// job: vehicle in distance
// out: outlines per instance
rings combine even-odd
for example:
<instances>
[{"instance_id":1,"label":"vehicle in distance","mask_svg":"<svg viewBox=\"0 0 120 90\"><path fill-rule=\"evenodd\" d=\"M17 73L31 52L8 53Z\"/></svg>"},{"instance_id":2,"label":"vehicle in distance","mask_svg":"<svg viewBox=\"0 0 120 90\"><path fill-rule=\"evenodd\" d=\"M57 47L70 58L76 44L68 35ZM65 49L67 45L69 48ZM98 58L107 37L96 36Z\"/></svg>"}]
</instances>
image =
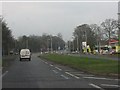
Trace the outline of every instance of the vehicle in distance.
<instances>
[{"instance_id":1,"label":"vehicle in distance","mask_svg":"<svg viewBox=\"0 0 120 90\"><path fill-rule=\"evenodd\" d=\"M29 49L21 49L20 52L20 61L24 59L28 59L30 62L31 58L31 53Z\"/></svg>"}]
</instances>

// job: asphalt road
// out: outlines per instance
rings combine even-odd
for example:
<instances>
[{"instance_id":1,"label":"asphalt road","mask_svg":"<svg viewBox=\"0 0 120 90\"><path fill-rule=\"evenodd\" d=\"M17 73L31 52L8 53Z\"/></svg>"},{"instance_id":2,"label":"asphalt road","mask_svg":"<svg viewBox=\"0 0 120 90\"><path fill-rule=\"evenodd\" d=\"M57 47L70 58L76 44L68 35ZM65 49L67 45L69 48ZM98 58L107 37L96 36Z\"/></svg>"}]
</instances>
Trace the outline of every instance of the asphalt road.
<instances>
[{"instance_id":1,"label":"asphalt road","mask_svg":"<svg viewBox=\"0 0 120 90\"><path fill-rule=\"evenodd\" d=\"M103 77L93 75L85 73L81 71L78 71L74 69L70 68L66 66L59 65L49 61L43 60L39 58L38 58L36 54L33 54L32 56L32 60L30 61L25 60L23 61L19 61L19 59L17 59L12 63L11 67L8 68L2 75L2 88L97 88L102 90L103 89L110 88L114 88L118 89L119 85L118 87L118 79Z\"/></svg>"}]
</instances>

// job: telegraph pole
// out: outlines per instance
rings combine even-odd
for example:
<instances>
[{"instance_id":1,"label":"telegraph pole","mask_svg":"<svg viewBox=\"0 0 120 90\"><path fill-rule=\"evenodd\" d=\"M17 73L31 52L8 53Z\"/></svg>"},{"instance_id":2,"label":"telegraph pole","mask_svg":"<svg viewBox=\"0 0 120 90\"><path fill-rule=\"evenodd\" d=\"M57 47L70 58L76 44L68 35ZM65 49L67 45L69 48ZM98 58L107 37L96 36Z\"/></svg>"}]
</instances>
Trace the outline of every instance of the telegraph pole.
<instances>
[{"instance_id":1,"label":"telegraph pole","mask_svg":"<svg viewBox=\"0 0 120 90\"><path fill-rule=\"evenodd\" d=\"M53 49L52 46L52 36L50 36L51 40L51 54Z\"/></svg>"},{"instance_id":2,"label":"telegraph pole","mask_svg":"<svg viewBox=\"0 0 120 90\"><path fill-rule=\"evenodd\" d=\"M74 37L72 35L72 39L73 49L74 52Z\"/></svg>"},{"instance_id":3,"label":"telegraph pole","mask_svg":"<svg viewBox=\"0 0 120 90\"><path fill-rule=\"evenodd\" d=\"M87 44L87 31L85 29L85 36L86 46Z\"/></svg>"},{"instance_id":4,"label":"telegraph pole","mask_svg":"<svg viewBox=\"0 0 120 90\"><path fill-rule=\"evenodd\" d=\"M78 34L77 36L77 53L79 51L79 47L78 42L79 41L78 38Z\"/></svg>"}]
</instances>

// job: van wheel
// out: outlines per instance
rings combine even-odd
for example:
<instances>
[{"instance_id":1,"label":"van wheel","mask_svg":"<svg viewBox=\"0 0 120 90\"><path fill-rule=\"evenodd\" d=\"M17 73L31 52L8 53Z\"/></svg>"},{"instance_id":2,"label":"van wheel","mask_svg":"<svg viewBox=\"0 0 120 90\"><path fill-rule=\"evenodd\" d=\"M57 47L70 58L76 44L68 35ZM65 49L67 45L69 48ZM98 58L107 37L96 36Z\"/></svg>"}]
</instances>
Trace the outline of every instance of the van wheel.
<instances>
[{"instance_id":1,"label":"van wheel","mask_svg":"<svg viewBox=\"0 0 120 90\"><path fill-rule=\"evenodd\" d=\"M22 61L21 57L20 60L21 61Z\"/></svg>"}]
</instances>

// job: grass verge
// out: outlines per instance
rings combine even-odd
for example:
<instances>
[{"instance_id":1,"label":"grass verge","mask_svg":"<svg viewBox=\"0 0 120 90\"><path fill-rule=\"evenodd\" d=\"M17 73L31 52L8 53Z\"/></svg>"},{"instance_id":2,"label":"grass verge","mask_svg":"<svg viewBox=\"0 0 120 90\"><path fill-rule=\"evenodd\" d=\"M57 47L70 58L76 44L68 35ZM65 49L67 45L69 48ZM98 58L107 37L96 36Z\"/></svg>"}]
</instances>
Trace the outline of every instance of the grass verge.
<instances>
[{"instance_id":1,"label":"grass verge","mask_svg":"<svg viewBox=\"0 0 120 90\"><path fill-rule=\"evenodd\" d=\"M71 56L67 55L49 54L43 54L45 55L41 55L38 57L48 60L64 65L66 65L70 67L75 68L79 70L80 70L94 74L100 75L115 76L115 77L118 76L120 77L119 75L120 73L119 69L120 71L120 66L118 65L119 61L113 60L109 60L101 59L101 58L99 59L84 57Z\"/></svg>"},{"instance_id":2,"label":"grass verge","mask_svg":"<svg viewBox=\"0 0 120 90\"><path fill-rule=\"evenodd\" d=\"M3 72L8 68L17 57L17 55L11 55L7 56L3 56L2 58L2 62Z\"/></svg>"}]
</instances>

